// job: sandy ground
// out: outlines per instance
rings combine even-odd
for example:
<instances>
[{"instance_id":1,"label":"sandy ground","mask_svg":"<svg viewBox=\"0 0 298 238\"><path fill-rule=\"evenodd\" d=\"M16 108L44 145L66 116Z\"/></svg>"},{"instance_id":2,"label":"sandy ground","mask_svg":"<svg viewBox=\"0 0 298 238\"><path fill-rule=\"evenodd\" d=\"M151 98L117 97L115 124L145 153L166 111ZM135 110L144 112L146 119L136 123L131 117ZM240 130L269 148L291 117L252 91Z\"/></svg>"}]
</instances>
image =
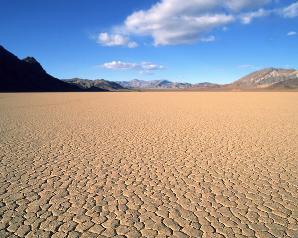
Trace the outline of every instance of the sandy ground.
<instances>
[{"instance_id":1,"label":"sandy ground","mask_svg":"<svg viewBox=\"0 0 298 238\"><path fill-rule=\"evenodd\" d=\"M221 93L179 92L157 93L70 93L0 94L0 237L194 237L279 237L298 237L298 93Z\"/></svg>"}]
</instances>

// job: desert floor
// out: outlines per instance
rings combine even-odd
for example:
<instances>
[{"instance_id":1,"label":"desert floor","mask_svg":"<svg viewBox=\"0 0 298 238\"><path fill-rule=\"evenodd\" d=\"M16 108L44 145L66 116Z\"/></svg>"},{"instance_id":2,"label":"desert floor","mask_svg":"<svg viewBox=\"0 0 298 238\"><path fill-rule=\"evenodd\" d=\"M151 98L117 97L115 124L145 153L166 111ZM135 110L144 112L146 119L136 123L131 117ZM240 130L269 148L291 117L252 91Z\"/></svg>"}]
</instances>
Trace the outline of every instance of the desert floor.
<instances>
[{"instance_id":1,"label":"desert floor","mask_svg":"<svg viewBox=\"0 0 298 238\"><path fill-rule=\"evenodd\" d=\"M279 237L298 237L298 93L242 93L158 92L136 93L56 93L0 94L0 237L194 237Z\"/></svg>"}]
</instances>

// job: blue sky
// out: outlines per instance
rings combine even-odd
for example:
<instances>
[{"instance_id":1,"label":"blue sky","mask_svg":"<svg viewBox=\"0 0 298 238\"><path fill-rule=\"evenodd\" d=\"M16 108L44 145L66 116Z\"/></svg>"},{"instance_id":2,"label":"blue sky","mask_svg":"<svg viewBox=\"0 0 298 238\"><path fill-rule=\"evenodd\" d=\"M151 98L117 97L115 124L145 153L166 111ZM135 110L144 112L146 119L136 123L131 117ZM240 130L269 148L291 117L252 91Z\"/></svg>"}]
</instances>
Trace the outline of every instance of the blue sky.
<instances>
[{"instance_id":1,"label":"blue sky","mask_svg":"<svg viewBox=\"0 0 298 238\"><path fill-rule=\"evenodd\" d=\"M266 67L275 67L298 68L298 0L190 0L186 1L174 0L89 0L83 1L49 0L1 0L0 17L0 44L21 58L28 56L33 56L43 65L47 72L59 78L68 78L77 77L94 79L101 78L114 81L129 80L136 78L145 80L162 79L187 82L202 82L206 81L222 83L230 82L252 71Z\"/></svg>"}]
</instances>

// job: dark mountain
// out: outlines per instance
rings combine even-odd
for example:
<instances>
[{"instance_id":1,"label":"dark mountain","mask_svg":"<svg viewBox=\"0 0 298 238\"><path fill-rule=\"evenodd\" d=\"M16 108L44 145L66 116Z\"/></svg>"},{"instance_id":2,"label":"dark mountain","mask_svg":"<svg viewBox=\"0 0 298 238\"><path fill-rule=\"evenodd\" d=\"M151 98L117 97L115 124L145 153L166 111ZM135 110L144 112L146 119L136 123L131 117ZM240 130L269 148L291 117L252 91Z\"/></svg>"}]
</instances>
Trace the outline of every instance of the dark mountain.
<instances>
[{"instance_id":1,"label":"dark mountain","mask_svg":"<svg viewBox=\"0 0 298 238\"><path fill-rule=\"evenodd\" d=\"M120 85L126 88L137 89L178 89L189 88L193 86L189 83L183 83L173 82L166 80L155 80L149 81L134 79L135 80L128 81L124 81L118 82Z\"/></svg>"},{"instance_id":2,"label":"dark mountain","mask_svg":"<svg viewBox=\"0 0 298 238\"><path fill-rule=\"evenodd\" d=\"M78 86L80 88L85 91L119 91L124 90L126 89L119 84L115 82L108 81L103 79L93 80L83 79L77 78L73 78L75 79L64 80L64 82L66 82L70 84Z\"/></svg>"},{"instance_id":3,"label":"dark mountain","mask_svg":"<svg viewBox=\"0 0 298 238\"><path fill-rule=\"evenodd\" d=\"M1 46L0 47L0 92L30 92L55 91L60 92L65 91L81 91L81 89L76 86L65 83L54 77L48 74L36 60L32 57L28 57L22 60L21 60Z\"/></svg>"},{"instance_id":4,"label":"dark mountain","mask_svg":"<svg viewBox=\"0 0 298 238\"><path fill-rule=\"evenodd\" d=\"M251 89L262 88L266 89L281 88L297 88L298 72L297 70L291 69L268 68L266 69L260 70L252 73L236 81L229 85L229 87L236 88Z\"/></svg>"}]
</instances>

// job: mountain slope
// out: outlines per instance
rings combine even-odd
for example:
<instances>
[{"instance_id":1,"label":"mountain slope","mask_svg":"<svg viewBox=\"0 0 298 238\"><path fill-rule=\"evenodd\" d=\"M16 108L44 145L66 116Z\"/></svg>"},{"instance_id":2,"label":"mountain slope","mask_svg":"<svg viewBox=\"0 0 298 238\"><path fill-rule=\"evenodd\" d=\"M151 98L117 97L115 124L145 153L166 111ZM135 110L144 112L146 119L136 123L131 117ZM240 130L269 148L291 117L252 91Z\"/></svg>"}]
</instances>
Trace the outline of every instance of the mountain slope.
<instances>
[{"instance_id":1,"label":"mountain slope","mask_svg":"<svg viewBox=\"0 0 298 238\"><path fill-rule=\"evenodd\" d=\"M297 78L293 78L280 82L274 84L269 87L271 89L298 89L298 76Z\"/></svg>"},{"instance_id":2,"label":"mountain slope","mask_svg":"<svg viewBox=\"0 0 298 238\"><path fill-rule=\"evenodd\" d=\"M77 86L71 85L61 81L59 79L55 78L48 74L46 72L38 62L32 57L28 57L22 60L21 60L1 46L0 47L0 92L25 92L56 91L82 91Z\"/></svg>"},{"instance_id":3,"label":"mountain slope","mask_svg":"<svg viewBox=\"0 0 298 238\"><path fill-rule=\"evenodd\" d=\"M103 79L93 80L83 79L77 78L73 78L75 79L64 80L64 82L66 82L70 84L75 85L82 89L82 90L89 91L115 91L124 90L126 89L119 84L115 82L108 81Z\"/></svg>"},{"instance_id":4,"label":"mountain slope","mask_svg":"<svg viewBox=\"0 0 298 238\"><path fill-rule=\"evenodd\" d=\"M266 69L260 70L252 73L234 82L230 85L229 84L230 87L241 88L272 88L276 87L273 85L282 85L285 83L282 82L289 82L285 84L291 88L290 84L294 86L296 82L298 79L298 71L291 69L290 69L268 68Z\"/></svg>"},{"instance_id":5,"label":"mountain slope","mask_svg":"<svg viewBox=\"0 0 298 238\"><path fill-rule=\"evenodd\" d=\"M189 83L183 83L173 82L166 80L155 80L149 81L134 79L135 80L127 81L122 81L118 82L120 85L126 88L137 89L178 89L189 88L193 86Z\"/></svg>"},{"instance_id":6,"label":"mountain slope","mask_svg":"<svg viewBox=\"0 0 298 238\"><path fill-rule=\"evenodd\" d=\"M205 88L208 89L208 88L212 89L213 88L217 88L221 87L221 85L207 82L205 82L201 83L193 84L192 87L197 88L203 88L201 89Z\"/></svg>"}]
</instances>

